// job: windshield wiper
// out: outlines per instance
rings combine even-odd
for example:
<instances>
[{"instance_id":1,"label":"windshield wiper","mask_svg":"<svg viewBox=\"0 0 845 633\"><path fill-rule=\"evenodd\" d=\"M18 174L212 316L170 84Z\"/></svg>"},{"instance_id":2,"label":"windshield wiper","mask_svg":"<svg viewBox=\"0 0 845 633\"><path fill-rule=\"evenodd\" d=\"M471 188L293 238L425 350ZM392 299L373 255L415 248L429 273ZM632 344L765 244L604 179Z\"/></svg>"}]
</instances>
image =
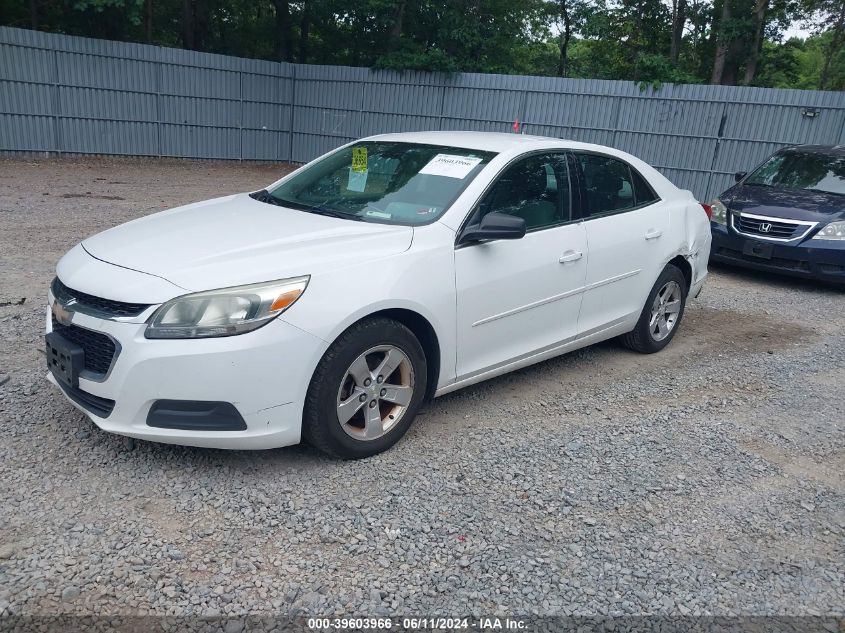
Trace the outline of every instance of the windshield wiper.
<instances>
[{"instance_id":1,"label":"windshield wiper","mask_svg":"<svg viewBox=\"0 0 845 633\"><path fill-rule=\"evenodd\" d=\"M316 214L331 217L343 219L348 219L358 221L365 221L360 217L352 214L348 214L331 210L326 208L307 205L302 205L302 210Z\"/></svg>"},{"instance_id":2,"label":"windshield wiper","mask_svg":"<svg viewBox=\"0 0 845 633\"><path fill-rule=\"evenodd\" d=\"M319 206L314 206L303 203L287 201L276 197L271 194L265 189L249 194L249 196L257 201L278 206L287 207L315 214L342 219L348 219L358 221L366 221L358 216L335 211Z\"/></svg>"},{"instance_id":3,"label":"windshield wiper","mask_svg":"<svg viewBox=\"0 0 845 633\"><path fill-rule=\"evenodd\" d=\"M278 206L284 206L281 201L270 194L266 189L262 189L262 190L255 192L249 194L250 197L260 202L271 204Z\"/></svg>"},{"instance_id":4,"label":"windshield wiper","mask_svg":"<svg viewBox=\"0 0 845 633\"><path fill-rule=\"evenodd\" d=\"M838 192L827 190L820 189L816 188L807 188L808 191L810 191L827 194L831 194L839 196L845 196L845 192Z\"/></svg>"}]
</instances>

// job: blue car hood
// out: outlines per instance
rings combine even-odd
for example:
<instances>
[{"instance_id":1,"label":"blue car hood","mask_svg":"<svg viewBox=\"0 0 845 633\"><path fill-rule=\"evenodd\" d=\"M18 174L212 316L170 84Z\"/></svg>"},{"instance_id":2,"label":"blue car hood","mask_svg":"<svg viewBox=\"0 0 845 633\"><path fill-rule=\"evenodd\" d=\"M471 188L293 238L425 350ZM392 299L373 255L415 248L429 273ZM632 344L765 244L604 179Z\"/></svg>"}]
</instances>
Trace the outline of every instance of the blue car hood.
<instances>
[{"instance_id":1,"label":"blue car hood","mask_svg":"<svg viewBox=\"0 0 845 633\"><path fill-rule=\"evenodd\" d=\"M827 223L836 220L845 219L845 196L806 190L738 184L720 195L722 202L732 210L774 217Z\"/></svg>"}]
</instances>

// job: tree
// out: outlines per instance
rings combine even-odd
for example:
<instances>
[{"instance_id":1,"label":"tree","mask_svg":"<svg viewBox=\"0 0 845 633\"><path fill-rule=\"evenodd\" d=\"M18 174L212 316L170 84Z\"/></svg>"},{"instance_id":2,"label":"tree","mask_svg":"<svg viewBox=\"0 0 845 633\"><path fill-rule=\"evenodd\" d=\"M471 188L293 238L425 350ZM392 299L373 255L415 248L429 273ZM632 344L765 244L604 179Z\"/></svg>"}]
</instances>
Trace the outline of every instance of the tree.
<instances>
[{"instance_id":1,"label":"tree","mask_svg":"<svg viewBox=\"0 0 845 633\"><path fill-rule=\"evenodd\" d=\"M814 15L814 30L820 34L827 34L824 59L819 79L818 88L823 90L828 88L832 75L831 70L835 64L835 60L842 55L845 44L845 0L805 0L804 8Z\"/></svg>"},{"instance_id":2,"label":"tree","mask_svg":"<svg viewBox=\"0 0 845 633\"><path fill-rule=\"evenodd\" d=\"M289 62L293 61L292 54L291 35L292 21L289 0L272 0L276 15L274 49L277 60Z\"/></svg>"},{"instance_id":3,"label":"tree","mask_svg":"<svg viewBox=\"0 0 845 633\"><path fill-rule=\"evenodd\" d=\"M756 0L755 4L753 22L754 33L750 51L747 58L745 69L744 85L750 85L754 79L757 69L759 58L762 48L766 14L769 4L769 0Z\"/></svg>"},{"instance_id":4,"label":"tree","mask_svg":"<svg viewBox=\"0 0 845 633\"><path fill-rule=\"evenodd\" d=\"M686 20L686 0L672 0L672 27L670 57L673 64L678 64L682 42L683 32Z\"/></svg>"},{"instance_id":5,"label":"tree","mask_svg":"<svg viewBox=\"0 0 845 633\"><path fill-rule=\"evenodd\" d=\"M557 32L557 42L558 58L556 70L556 74L561 77L566 77L570 76L569 48L575 34L581 30L586 16L587 0L552 0L544 3L540 9L541 13L548 22L549 30L547 36Z\"/></svg>"},{"instance_id":6,"label":"tree","mask_svg":"<svg viewBox=\"0 0 845 633\"><path fill-rule=\"evenodd\" d=\"M92 37L149 43L245 57L311 63L454 72L487 72L632 80L646 85L664 82L735 84L841 90L845 81L845 0L569 0L301 0L0 0L0 24ZM814 33L807 41L781 41L784 28L795 20L803 20Z\"/></svg>"}]
</instances>

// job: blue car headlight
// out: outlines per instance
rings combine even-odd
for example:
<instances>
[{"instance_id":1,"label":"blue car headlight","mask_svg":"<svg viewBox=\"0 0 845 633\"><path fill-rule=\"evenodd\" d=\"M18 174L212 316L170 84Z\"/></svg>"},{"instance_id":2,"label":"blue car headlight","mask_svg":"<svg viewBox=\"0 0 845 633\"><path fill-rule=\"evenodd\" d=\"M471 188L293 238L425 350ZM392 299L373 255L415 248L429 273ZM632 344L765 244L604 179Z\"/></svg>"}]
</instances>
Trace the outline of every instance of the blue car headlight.
<instances>
[{"instance_id":1,"label":"blue car headlight","mask_svg":"<svg viewBox=\"0 0 845 633\"><path fill-rule=\"evenodd\" d=\"M819 231L812 239L829 240L837 240L835 241L845 240L845 221L837 221L828 224Z\"/></svg>"},{"instance_id":2,"label":"blue car headlight","mask_svg":"<svg viewBox=\"0 0 845 633\"><path fill-rule=\"evenodd\" d=\"M723 202L717 198L710 203L712 213L711 217L711 221L717 224L725 225L727 220L727 209Z\"/></svg>"}]
</instances>

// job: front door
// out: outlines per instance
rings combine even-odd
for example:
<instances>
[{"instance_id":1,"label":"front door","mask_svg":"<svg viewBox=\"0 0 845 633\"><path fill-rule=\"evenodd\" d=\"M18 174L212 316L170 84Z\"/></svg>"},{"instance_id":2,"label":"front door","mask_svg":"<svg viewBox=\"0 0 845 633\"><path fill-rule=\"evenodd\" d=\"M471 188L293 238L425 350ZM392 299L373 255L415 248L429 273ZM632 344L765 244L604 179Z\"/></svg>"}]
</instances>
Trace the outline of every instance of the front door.
<instances>
[{"instance_id":1,"label":"front door","mask_svg":"<svg viewBox=\"0 0 845 633\"><path fill-rule=\"evenodd\" d=\"M455 249L455 263L457 299L457 379L462 380L555 346L575 336L586 270L586 234L582 223L573 218L569 172L565 154L534 154L508 166L484 195L469 224L476 224L483 215L495 211L525 218L527 233L523 238L515 240L499 240L461 245Z\"/></svg>"}]
</instances>

